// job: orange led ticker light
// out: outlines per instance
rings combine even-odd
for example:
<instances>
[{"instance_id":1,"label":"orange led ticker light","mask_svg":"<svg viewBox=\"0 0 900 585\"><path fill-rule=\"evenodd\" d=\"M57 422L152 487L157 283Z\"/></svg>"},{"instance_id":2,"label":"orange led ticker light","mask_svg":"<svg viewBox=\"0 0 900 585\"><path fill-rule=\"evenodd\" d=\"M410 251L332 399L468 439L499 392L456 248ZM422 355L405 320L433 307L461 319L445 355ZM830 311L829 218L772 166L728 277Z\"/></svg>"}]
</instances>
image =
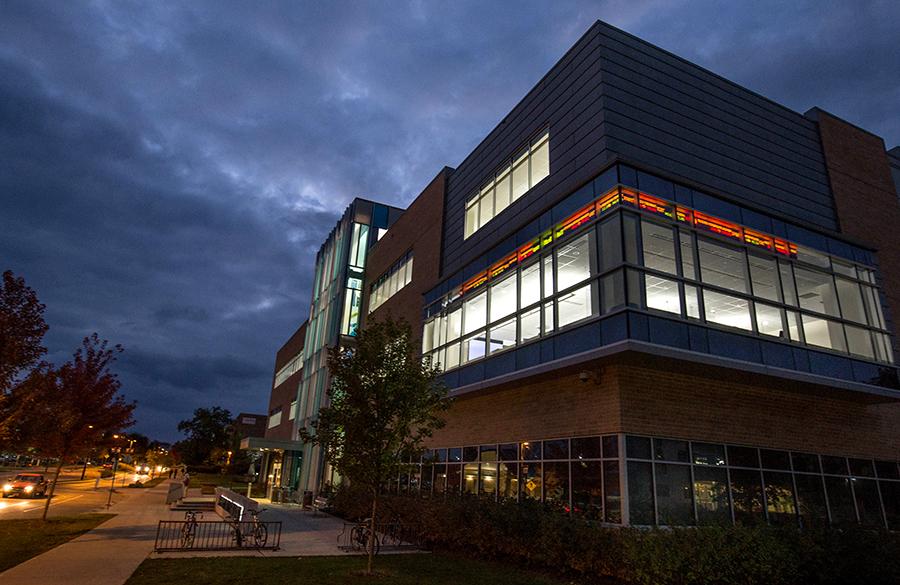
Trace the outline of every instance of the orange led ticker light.
<instances>
[{"instance_id":1,"label":"orange led ticker light","mask_svg":"<svg viewBox=\"0 0 900 585\"><path fill-rule=\"evenodd\" d=\"M575 231L621 202L636 207L645 212L664 216L682 223L686 223L700 229L771 251L793 258L797 258L797 246L793 243L744 227L738 224L679 205L658 197L626 188L615 187L587 206L577 211L555 227L514 251L486 270L472 277L460 287L460 295L470 291L499 276L512 267L526 261L555 240Z\"/></svg>"}]
</instances>

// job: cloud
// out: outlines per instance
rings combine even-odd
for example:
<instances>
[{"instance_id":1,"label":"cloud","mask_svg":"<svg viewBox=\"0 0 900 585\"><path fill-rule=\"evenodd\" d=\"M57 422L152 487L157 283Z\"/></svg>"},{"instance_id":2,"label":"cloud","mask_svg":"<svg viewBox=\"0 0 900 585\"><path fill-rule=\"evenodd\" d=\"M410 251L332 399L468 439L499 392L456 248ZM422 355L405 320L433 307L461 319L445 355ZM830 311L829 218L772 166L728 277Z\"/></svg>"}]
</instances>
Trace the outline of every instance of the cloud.
<instances>
[{"instance_id":1,"label":"cloud","mask_svg":"<svg viewBox=\"0 0 900 585\"><path fill-rule=\"evenodd\" d=\"M197 407L219 404L235 412L265 410L276 349L307 315L312 265L317 249L353 196L362 196L405 207L442 166L459 163L598 17L799 110L818 105L886 137L889 147L900 142L897 26L900 8L889 2L822 5L814 2L754 4L619 2L526 2L513 4L468 2L242 3L19 2L0 7L0 249L5 266L24 276L48 306L50 357L65 360L83 335L94 331L127 348L119 364L125 395L140 401L138 430L165 439L176 438L175 424Z\"/></svg>"}]
</instances>

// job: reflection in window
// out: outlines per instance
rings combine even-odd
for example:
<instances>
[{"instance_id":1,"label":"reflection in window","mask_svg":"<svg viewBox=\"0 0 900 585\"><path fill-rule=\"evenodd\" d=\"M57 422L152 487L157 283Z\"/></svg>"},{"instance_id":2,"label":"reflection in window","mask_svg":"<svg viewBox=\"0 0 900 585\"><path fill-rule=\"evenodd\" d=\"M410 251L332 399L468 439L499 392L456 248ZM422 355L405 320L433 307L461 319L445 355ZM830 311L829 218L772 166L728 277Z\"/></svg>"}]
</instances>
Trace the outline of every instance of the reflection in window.
<instances>
[{"instance_id":1,"label":"reflection in window","mask_svg":"<svg viewBox=\"0 0 900 585\"><path fill-rule=\"evenodd\" d=\"M795 474L795 478L797 493L797 506L802 527L808 527L821 526L827 523L828 516L822 477L818 475Z\"/></svg>"},{"instance_id":2,"label":"reflection in window","mask_svg":"<svg viewBox=\"0 0 900 585\"><path fill-rule=\"evenodd\" d=\"M765 471L764 475L767 512L770 523L784 525L795 521L796 511L792 474L784 472Z\"/></svg>"},{"instance_id":3,"label":"reflection in window","mask_svg":"<svg viewBox=\"0 0 900 585\"><path fill-rule=\"evenodd\" d=\"M800 306L804 309L834 316L841 316L838 310L836 293L832 276L821 272L795 267L795 275Z\"/></svg>"},{"instance_id":4,"label":"reflection in window","mask_svg":"<svg viewBox=\"0 0 900 585\"><path fill-rule=\"evenodd\" d=\"M874 359L875 355L873 350L871 333L867 330L862 328L846 325L845 328L849 352L854 355L869 359Z\"/></svg>"},{"instance_id":5,"label":"reflection in window","mask_svg":"<svg viewBox=\"0 0 900 585\"><path fill-rule=\"evenodd\" d=\"M682 273L685 278L693 279L697 279L694 255L693 237L690 232L683 230L679 230L679 237L681 248L681 253Z\"/></svg>"},{"instance_id":6,"label":"reflection in window","mask_svg":"<svg viewBox=\"0 0 900 585\"><path fill-rule=\"evenodd\" d=\"M867 322L863 302L862 293L860 287L857 283L841 278L836 278L837 290L840 303L842 318L864 324Z\"/></svg>"},{"instance_id":7,"label":"reflection in window","mask_svg":"<svg viewBox=\"0 0 900 585\"><path fill-rule=\"evenodd\" d=\"M731 519L729 505L727 473L725 469L702 467L694 467L694 485L698 523L702 525L730 525Z\"/></svg>"},{"instance_id":8,"label":"reflection in window","mask_svg":"<svg viewBox=\"0 0 900 585\"><path fill-rule=\"evenodd\" d=\"M600 279L601 294L602 300L602 309L603 315L612 311L625 306L625 297L624 274L622 270L618 270Z\"/></svg>"},{"instance_id":9,"label":"reflection in window","mask_svg":"<svg viewBox=\"0 0 900 585\"><path fill-rule=\"evenodd\" d=\"M484 357L486 348L485 339L485 334L482 332L465 339L462 346L462 363L466 363Z\"/></svg>"},{"instance_id":10,"label":"reflection in window","mask_svg":"<svg viewBox=\"0 0 900 585\"><path fill-rule=\"evenodd\" d=\"M780 301L780 288L777 269L777 264L774 258L762 257L750 254L749 259L750 274L753 294L759 297L774 301Z\"/></svg>"},{"instance_id":11,"label":"reflection in window","mask_svg":"<svg viewBox=\"0 0 900 585\"><path fill-rule=\"evenodd\" d=\"M490 290L490 321L492 322L511 314L515 312L517 307L517 282L516 275L512 274L502 280L491 285Z\"/></svg>"},{"instance_id":12,"label":"reflection in window","mask_svg":"<svg viewBox=\"0 0 900 585\"><path fill-rule=\"evenodd\" d=\"M598 461L573 461L571 466L572 480L572 492L573 512L585 514L589 518L602 519L603 492L602 487L602 464Z\"/></svg>"},{"instance_id":13,"label":"reflection in window","mask_svg":"<svg viewBox=\"0 0 900 585\"><path fill-rule=\"evenodd\" d=\"M522 342L538 337L540 335L541 325L541 307L537 307L524 313L519 317L520 321L520 338Z\"/></svg>"},{"instance_id":14,"label":"reflection in window","mask_svg":"<svg viewBox=\"0 0 900 585\"><path fill-rule=\"evenodd\" d=\"M465 301L464 306L464 333L468 334L484 326L486 322L487 294L483 292Z\"/></svg>"},{"instance_id":15,"label":"reflection in window","mask_svg":"<svg viewBox=\"0 0 900 585\"><path fill-rule=\"evenodd\" d=\"M642 220L642 236L644 263L646 267L673 274L677 274L674 239L672 228L644 220Z\"/></svg>"},{"instance_id":16,"label":"reflection in window","mask_svg":"<svg viewBox=\"0 0 900 585\"><path fill-rule=\"evenodd\" d=\"M500 498L509 498L516 499L518 492L518 463L499 463L498 488Z\"/></svg>"},{"instance_id":17,"label":"reflection in window","mask_svg":"<svg viewBox=\"0 0 900 585\"><path fill-rule=\"evenodd\" d=\"M779 308L756 302L755 307L758 333L781 338L786 338L782 322L781 311Z\"/></svg>"},{"instance_id":18,"label":"reflection in window","mask_svg":"<svg viewBox=\"0 0 900 585\"><path fill-rule=\"evenodd\" d=\"M741 292L748 293L745 275L744 258L744 251L739 249L702 238L698 238L698 245L702 282Z\"/></svg>"},{"instance_id":19,"label":"reflection in window","mask_svg":"<svg viewBox=\"0 0 900 585\"><path fill-rule=\"evenodd\" d=\"M864 287L864 297L870 325L883 329L884 329L884 320L881 308L881 304L876 289L869 287Z\"/></svg>"},{"instance_id":20,"label":"reflection in window","mask_svg":"<svg viewBox=\"0 0 900 585\"><path fill-rule=\"evenodd\" d=\"M544 500L550 502L557 502L567 506L569 499L569 462L545 462L543 465L543 480Z\"/></svg>"},{"instance_id":21,"label":"reflection in window","mask_svg":"<svg viewBox=\"0 0 900 585\"><path fill-rule=\"evenodd\" d=\"M681 305L677 282L672 280L662 278L648 274L645 274L645 288L647 307L653 309L679 314L681 313Z\"/></svg>"},{"instance_id":22,"label":"reflection in window","mask_svg":"<svg viewBox=\"0 0 900 585\"><path fill-rule=\"evenodd\" d=\"M526 307L539 301L541 297L540 264L536 263L521 270L520 282L521 307Z\"/></svg>"},{"instance_id":23,"label":"reflection in window","mask_svg":"<svg viewBox=\"0 0 900 585\"><path fill-rule=\"evenodd\" d=\"M491 328L490 333L490 353L494 353L515 346L516 342L516 319L513 318Z\"/></svg>"},{"instance_id":24,"label":"reflection in window","mask_svg":"<svg viewBox=\"0 0 900 585\"><path fill-rule=\"evenodd\" d=\"M560 296L558 301L559 321L559 326L563 327L592 315L592 296L591 292L592 286L589 284L581 288Z\"/></svg>"},{"instance_id":25,"label":"reflection in window","mask_svg":"<svg viewBox=\"0 0 900 585\"><path fill-rule=\"evenodd\" d=\"M804 314L802 316L803 327L806 343L811 345L839 351L846 351L846 345L844 339L843 328L840 323Z\"/></svg>"},{"instance_id":26,"label":"reflection in window","mask_svg":"<svg viewBox=\"0 0 900 585\"><path fill-rule=\"evenodd\" d=\"M564 245L556 250L556 258L557 284L558 290L563 290L590 277L591 273L590 264L590 242L589 233L574 241Z\"/></svg>"},{"instance_id":27,"label":"reflection in window","mask_svg":"<svg viewBox=\"0 0 900 585\"><path fill-rule=\"evenodd\" d=\"M652 474L651 463L629 461L627 467L629 512L631 525L651 525L655 523L654 512Z\"/></svg>"},{"instance_id":28,"label":"reflection in window","mask_svg":"<svg viewBox=\"0 0 900 585\"><path fill-rule=\"evenodd\" d=\"M715 323L727 326L734 327L750 331L752 327L748 301L744 299L727 295L704 289L703 294L706 320Z\"/></svg>"},{"instance_id":29,"label":"reflection in window","mask_svg":"<svg viewBox=\"0 0 900 585\"><path fill-rule=\"evenodd\" d=\"M496 493L497 489L497 463L481 463L480 468L480 494L483 496L493 497Z\"/></svg>"},{"instance_id":30,"label":"reflection in window","mask_svg":"<svg viewBox=\"0 0 900 585\"><path fill-rule=\"evenodd\" d=\"M689 466L683 465L656 463L655 468L657 511L660 525L693 525L693 505L691 485L691 470Z\"/></svg>"},{"instance_id":31,"label":"reflection in window","mask_svg":"<svg viewBox=\"0 0 900 585\"><path fill-rule=\"evenodd\" d=\"M730 473L732 498L734 506L734 512L735 522L739 524L750 525L764 522L763 501L762 488L759 471L754 470L732 469Z\"/></svg>"},{"instance_id":32,"label":"reflection in window","mask_svg":"<svg viewBox=\"0 0 900 585\"><path fill-rule=\"evenodd\" d=\"M837 526L855 523L857 518L850 486L850 479L846 477L842 477L824 476L828 503L831 514L831 523Z\"/></svg>"},{"instance_id":33,"label":"reflection in window","mask_svg":"<svg viewBox=\"0 0 900 585\"><path fill-rule=\"evenodd\" d=\"M527 462L521 464L521 480L520 482L522 497L540 500L542 496L542 476L540 463Z\"/></svg>"},{"instance_id":34,"label":"reflection in window","mask_svg":"<svg viewBox=\"0 0 900 585\"><path fill-rule=\"evenodd\" d=\"M622 519L621 512L621 491L619 481L619 461L603 461L603 468L604 494L604 516L606 522L615 523L620 523Z\"/></svg>"}]
</instances>

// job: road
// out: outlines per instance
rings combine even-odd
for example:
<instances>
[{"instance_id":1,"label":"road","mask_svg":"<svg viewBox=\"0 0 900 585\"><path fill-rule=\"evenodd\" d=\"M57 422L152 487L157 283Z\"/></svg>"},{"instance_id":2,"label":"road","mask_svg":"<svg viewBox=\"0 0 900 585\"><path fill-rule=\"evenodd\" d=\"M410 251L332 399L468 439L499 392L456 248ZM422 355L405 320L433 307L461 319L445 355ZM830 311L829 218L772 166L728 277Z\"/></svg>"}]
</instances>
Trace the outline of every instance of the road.
<instances>
[{"instance_id":1,"label":"road","mask_svg":"<svg viewBox=\"0 0 900 585\"><path fill-rule=\"evenodd\" d=\"M50 507L49 516L58 516L105 511L112 481L111 477L100 480L98 485L97 478L80 481L80 468L62 473ZM0 500L0 520L17 519L39 519L46 502L45 498L28 499L4 498ZM148 480L147 476L137 476L131 473L117 473L114 491L111 502L115 503L123 499L123 493L130 490L124 486L134 481L136 477L140 477L144 481ZM4 480L15 475L16 470L4 470L0 475L0 479ZM37 467L21 471L33 473L43 471ZM97 476L97 471L91 475Z\"/></svg>"}]
</instances>

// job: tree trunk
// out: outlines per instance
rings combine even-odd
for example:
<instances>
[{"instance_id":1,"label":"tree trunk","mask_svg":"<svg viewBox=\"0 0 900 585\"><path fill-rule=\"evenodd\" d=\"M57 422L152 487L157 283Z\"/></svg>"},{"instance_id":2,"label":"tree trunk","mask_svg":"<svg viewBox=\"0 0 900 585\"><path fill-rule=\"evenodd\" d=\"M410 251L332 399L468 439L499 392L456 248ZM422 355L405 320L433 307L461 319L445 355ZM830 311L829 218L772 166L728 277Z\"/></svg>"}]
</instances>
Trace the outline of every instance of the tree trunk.
<instances>
[{"instance_id":1,"label":"tree trunk","mask_svg":"<svg viewBox=\"0 0 900 585\"><path fill-rule=\"evenodd\" d=\"M42 521L46 521L49 508L51 500L53 496L63 464L63 458L60 458L58 465L56 469L54 480L50 488L49 495L44 493L46 500L44 510L43 509Z\"/></svg>"},{"instance_id":2,"label":"tree trunk","mask_svg":"<svg viewBox=\"0 0 900 585\"><path fill-rule=\"evenodd\" d=\"M371 528L371 537L370 537L368 554L367 575L370 576L373 574L373 564L374 556L375 540L377 537L375 529L376 525L376 517L378 494L377 487L373 492L372 510L370 522Z\"/></svg>"}]
</instances>

